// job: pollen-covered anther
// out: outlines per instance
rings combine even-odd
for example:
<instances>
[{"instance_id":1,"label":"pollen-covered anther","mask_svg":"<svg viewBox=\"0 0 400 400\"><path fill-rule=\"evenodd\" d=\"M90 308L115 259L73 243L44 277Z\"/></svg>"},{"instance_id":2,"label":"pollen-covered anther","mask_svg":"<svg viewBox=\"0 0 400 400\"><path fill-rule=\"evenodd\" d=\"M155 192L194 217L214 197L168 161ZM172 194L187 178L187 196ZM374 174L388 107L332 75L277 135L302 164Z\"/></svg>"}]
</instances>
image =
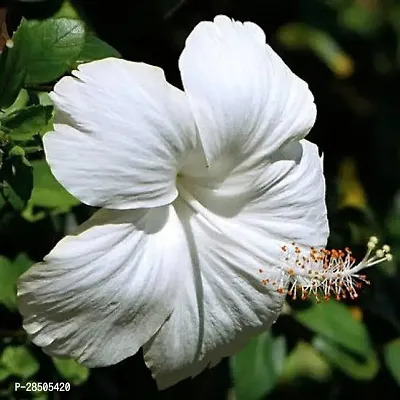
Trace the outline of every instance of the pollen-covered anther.
<instances>
[{"instance_id":1,"label":"pollen-covered anther","mask_svg":"<svg viewBox=\"0 0 400 400\"><path fill-rule=\"evenodd\" d=\"M298 296L302 299L306 299L313 295L318 302L322 298L329 300L332 296L338 300L348 298L354 299L358 297L358 292L364 284L370 285L364 274L359 274L360 271L385 261L392 261L389 245L383 245L380 249L375 250L379 240L374 236L368 240L366 254L358 264L347 246L344 250L328 249L318 249L311 247L305 255L300 247L294 243L289 246L284 245L280 248L284 254L282 265L279 266L285 278L278 284L272 281L272 284L279 293L283 293L283 287L288 287L288 294L295 300ZM265 286L266 280L261 280ZM281 284L285 279L286 285Z\"/></svg>"}]
</instances>

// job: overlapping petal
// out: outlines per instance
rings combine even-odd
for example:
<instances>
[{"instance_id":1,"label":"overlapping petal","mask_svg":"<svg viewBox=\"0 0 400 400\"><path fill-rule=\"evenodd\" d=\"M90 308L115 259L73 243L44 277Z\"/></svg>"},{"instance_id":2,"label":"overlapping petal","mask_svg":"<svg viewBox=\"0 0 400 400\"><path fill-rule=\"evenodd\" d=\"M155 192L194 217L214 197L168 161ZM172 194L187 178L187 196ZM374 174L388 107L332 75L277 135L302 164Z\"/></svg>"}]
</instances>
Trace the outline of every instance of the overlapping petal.
<instances>
[{"instance_id":1,"label":"overlapping petal","mask_svg":"<svg viewBox=\"0 0 400 400\"><path fill-rule=\"evenodd\" d=\"M189 98L199 131L206 158L210 166L222 156L230 155L235 158L237 163L247 160L250 167L259 164L284 144L292 140L304 138L314 123L316 115L316 108L311 94L306 83L291 72L281 59L265 42L265 33L254 23L242 23L232 20L225 16L218 16L211 22L200 22L189 35L179 63L184 87Z\"/></svg>"},{"instance_id":2,"label":"overlapping petal","mask_svg":"<svg viewBox=\"0 0 400 400\"><path fill-rule=\"evenodd\" d=\"M31 268L21 279L18 286L19 309L24 318L24 326L34 343L52 355L69 356L89 366L102 366L116 363L136 353L140 347L152 337L170 315L177 300L179 288L186 283L184 272L190 264L188 247L182 226L172 205L149 210L130 211L102 210L81 227L79 235L64 237L42 262Z\"/></svg>"},{"instance_id":3,"label":"overlapping petal","mask_svg":"<svg viewBox=\"0 0 400 400\"><path fill-rule=\"evenodd\" d=\"M184 221L192 252L192 266L179 300L171 316L151 341L144 346L144 355L146 363L151 370L160 389L170 386L185 378L196 375L208 365L234 353L254 335L269 328L278 317L284 301L284 295L262 285L259 268L275 263L274 250L267 248L274 244L273 240L248 228L237 225L213 214L204 209L200 205L178 199L175 205L179 214ZM270 276L279 279L280 275L278 269L273 269Z\"/></svg>"},{"instance_id":4,"label":"overlapping petal","mask_svg":"<svg viewBox=\"0 0 400 400\"><path fill-rule=\"evenodd\" d=\"M267 230L272 237L282 241L295 241L306 246L324 246L329 232L325 199L325 182L323 171L322 159L319 155L317 146L306 140L302 140L287 145L276 151L265 165L244 171L242 176L238 171L227 175L222 168L219 174L218 169L214 171L207 177L207 168L197 168L198 178L192 174L187 178L183 171L181 182L194 197L207 209L215 214L234 219L246 225L248 216L259 217L253 219L252 225L256 224L257 229Z\"/></svg>"},{"instance_id":5,"label":"overlapping petal","mask_svg":"<svg viewBox=\"0 0 400 400\"><path fill-rule=\"evenodd\" d=\"M54 175L66 189L86 204L116 209L128 209L144 207L156 207L171 203L177 195L175 184L176 173L187 154L196 142L196 130L186 96L183 92L168 84L161 69L145 64L115 59L106 59L80 66L74 73L75 77L64 77L56 86L51 96L55 106L55 131L44 136L44 143L46 156Z\"/></svg>"},{"instance_id":6,"label":"overlapping petal","mask_svg":"<svg viewBox=\"0 0 400 400\"><path fill-rule=\"evenodd\" d=\"M268 167L258 178L258 191L247 193L247 197L227 196L222 182L219 188L204 186L202 181L182 180L179 186L181 199L176 202L177 211L186 225L185 230L191 244L193 265L192 280L187 282L183 296L169 319L151 341L145 347L145 359L160 387L168 386L186 377L195 375L209 364L233 353L256 333L269 328L279 315L284 297L277 292L278 285L286 286L288 279L281 268L285 261L280 246L296 241L300 247L324 246L328 235L328 226L324 199L325 191L321 160L316 146L304 140L287 146L275 154ZM270 283L265 285L261 282L267 278Z\"/></svg>"}]
</instances>

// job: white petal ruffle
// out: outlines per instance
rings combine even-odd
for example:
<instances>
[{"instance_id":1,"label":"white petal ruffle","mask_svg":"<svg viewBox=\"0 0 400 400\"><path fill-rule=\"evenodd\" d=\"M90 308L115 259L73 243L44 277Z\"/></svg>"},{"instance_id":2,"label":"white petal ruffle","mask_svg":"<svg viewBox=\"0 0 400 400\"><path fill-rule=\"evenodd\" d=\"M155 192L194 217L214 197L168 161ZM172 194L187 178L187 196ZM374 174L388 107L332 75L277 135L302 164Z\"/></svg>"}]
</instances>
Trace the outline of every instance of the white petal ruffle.
<instances>
[{"instance_id":1,"label":"white petal ruffle","mask_svg":"<svg viewBox=\"0 0 400 400\"><path fill-rule=\"evenodd\" d=\"M102 366L114 364L136 353L140 347L154 335L170 315L176 303L180 288L185 282L190 258L184 231L173 207L165 206L158 209L129 211L101 210L80 228L80 233L74 236L68 236L61 240L42 262L34 266L21 277L18 286L19 309L24 318L23 325L34 343L52 355L72 357L89 366Z\"/></svg>"},{"instance_id":2,"label":"white petal ruffle","mask_svg":"<svg viewBox=\"0 0 400 400\"><path fill-rule=\"evenodd\" d=\"M155 207L171 203L176 197L175 177L181 164L196 142L196 130L186 96L183 92L168 84L161 69L145 64L115 59L105 59L82 65L74 73L75 77L65 77L57 83L51 95L55 108L55 131L44 135L44 145L47 160L55 177L69 192L86 204L114 209L129 209Z\"/></svg>"}]
</instances>

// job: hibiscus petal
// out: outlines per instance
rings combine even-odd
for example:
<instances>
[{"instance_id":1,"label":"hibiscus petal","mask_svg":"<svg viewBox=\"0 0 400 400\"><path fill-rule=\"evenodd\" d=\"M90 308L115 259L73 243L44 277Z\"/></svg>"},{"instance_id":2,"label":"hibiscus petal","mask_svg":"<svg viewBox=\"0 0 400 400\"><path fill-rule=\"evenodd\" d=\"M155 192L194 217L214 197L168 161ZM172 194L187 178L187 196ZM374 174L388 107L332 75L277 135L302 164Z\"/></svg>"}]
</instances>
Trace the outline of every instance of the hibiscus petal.
<instances>
[{"instance_id":1,"label":"hibiscus petal","mask_svg":"<svg viewBox=\"0 0 400 400\"><path fill-rule=\"evenodd\" d=\"M323 173L322 157L318 155L318 147L307 140L302 140L284 146L273 154L267 164L240 172L235 170L222 181L220 172L216 171L208 177L198 169L200 177L182 175L181 184L206 208L215 214L227 218L233 218L238 222L245 224L249 223L258 229L268 232L273 237L284 242L296 241L299 245L319 247L325 245L329 232L325 199L325 181Z\"/></svg>"},{"instance_id":2,"label":"hibiscus petal","mask_svg":"<svg viewBox=\"0 0 400 400\"><path fill-rule=\"evenodd\" d=\"M169 316L175 303L179 287L183 284L180 269L191 263L184 232L173 207L166 206L157 209L129 211L102 210L80 228L81 233L75 236L68 236L60 241L44 261L31 268L20 280L18 286L19 309L24 318L24 326L34 343L52 355L72 357L89 366L102 366L114 364L136 353L140 347L151 338Z\"/></svg>"},{"instance_id":3,"label":"hibiscus petal","mask_svg":"<svg viewBox=\"0 0 400 400\"><path fill-rule=\"evenodd\" d=\"M204 210L201 214L194 212L191 206L178 199L176 205L178 213L187 224L186 228L193 240L192 249L192 260L193 264L191 275L186 281L184 290L171 316L153 338L144 347L144 356L146 364L150 368L159 388L163 389L185 378L196 375L208 365L213 364L235 352L253 336L269 328L278 317L284 301L284 296L262 285L259 269L267 262L274 263L274 257L270 258L272 251L267 250L272 240L261 235L252 233L249 229L231 231L221 219ZM246 246L240 246L237 241L242 241ZM240 234L231 238L230 234Z\"/></svg>"},{"instance_id":4,"label":"hibiscus petal","mask_svg":"<svg viewBox=\"0 0 400 400\"><path fill-rule=\"evenodd\" d=\"M291 72L281 59L265 42L265 34L256 24L235 22L224 16L218 16L211 22L202 22L197 25L189 36L179 62L184 87L190 101L199 131L206 158L210 165L222 155L233 154L238 163L247 157L252 157L252 165L258 164L285 143L291 140L304 138L312 127L316 117L316 109L312 95L306 83Z\"/></svg>"},{"instance_id":5,"label":"hibiscus petal","mask_svg":"<svg viewBox=\"0 0 400 400\"><path fill-rule=\"evenodd\" d=\"M183 92L168 84L161 69L145 64L110 58L82 65L74 73L75 77L64 77L55 87L51 97L55 106L55 131L45 135L44 142L46 157L55 176L67 190L86 204L116 209L123 209L161 206L171 203L177 195L175 180L177 170L196 140L196 130L186 96Z\"/></svg>"},{"instance_id":6,"label":"hibiscus petal","mask_svg":"<svg viewBox=\"0 0 400 400\"><path fill-rule=\"evenodd\" d=\"M144 346L144 356L160 388L167 387L184 378L195 375L208 365L214 365L221 358L233 354L254 335L269 328L279 315L285 296L278 292L278 288L287 288L288 278L282 269L282 263L286 262L280 246L296 241L301 247L324 246L328 235L328 228L325 203L325 188L321 162L316 146L304 140L287 146L278 153L260 178L258 190L249 197L226 196L223 183L219 189L207 187L198 182L180 181L180 196L186 201L178 200L176 206L181 219L185 222L186 236L191 239L193 269L192 280L186 281L184 297L175 308L171 316L151 341Z\"/></svg>"},{"instance_id":7,"label":"hibiscus petal","mask_svg":"<svg viewBox=\"0 0 400 400\"><path fill-rule=\"evenodd\" d=\"M273 160L254 184L254 195L253 200L244 210L242 218L244 224L248 218L260 214L264 217L256 220L257 224L254 228L265 230L282 242L289 243L293 241L302 247L322 247L326 245L329 234L329 229L326 204L325 200L326 188L323 172L323 164L316 145L306 140L287 145L274 154Z\"/></svg>"}]
</instances>

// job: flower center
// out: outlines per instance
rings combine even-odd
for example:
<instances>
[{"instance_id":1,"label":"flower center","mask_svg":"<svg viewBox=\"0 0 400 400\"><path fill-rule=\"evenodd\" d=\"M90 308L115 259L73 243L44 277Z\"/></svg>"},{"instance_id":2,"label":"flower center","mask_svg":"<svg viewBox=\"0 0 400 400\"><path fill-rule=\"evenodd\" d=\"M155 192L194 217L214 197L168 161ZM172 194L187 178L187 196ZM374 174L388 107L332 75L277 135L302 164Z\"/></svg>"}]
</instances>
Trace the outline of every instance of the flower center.
<instances>
[{"instance_id":1,"label":"flower center","mask_svg":"<svg viewBox=\"0 0 400 400\"><path fill-rule=\"evenodd\" d=\"M370 283L363 274L359 274L360 271L385 261L391 261L390 246L384 245L375 251L378 241L377 237L371 237L367 244L367 252L361 261L357 263L349 248L342 250L312 249L306 254L294 243L289 246L285 245L281 246L284 262L280 267L282 271L282 277L279 282L266 279L260 281L265 285L271 283L279 293L285 293L284 282L289 282L288 294L295 300L299 294L301 299L306 299L313 295L318 302L321 296L327 300L333 296L338 300L349 297L353 299L358 297L357 291L365 284ZM265 272L260 268L259 273Z\"/></svg>"}]
</instances>

